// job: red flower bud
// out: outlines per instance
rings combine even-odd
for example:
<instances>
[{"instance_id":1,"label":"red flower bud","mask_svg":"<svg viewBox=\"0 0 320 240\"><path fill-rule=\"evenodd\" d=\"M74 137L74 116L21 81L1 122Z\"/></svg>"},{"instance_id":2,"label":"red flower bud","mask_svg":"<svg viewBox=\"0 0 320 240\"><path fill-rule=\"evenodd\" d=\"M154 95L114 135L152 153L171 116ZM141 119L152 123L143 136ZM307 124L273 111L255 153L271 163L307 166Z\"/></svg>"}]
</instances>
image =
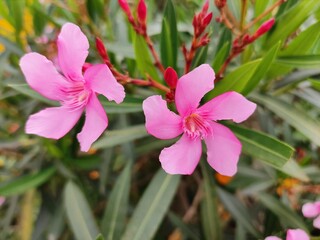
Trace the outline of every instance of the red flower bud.
<instances>
[{"instance_id":1,"label":"red flower bud","mask_svg":"<svg viewBox=\"0 0 320 240\"><path fill-rule=\"evenodd\" d=\"M146 4L144 0L140 0L138 5L137 12L138 17L139 21L144 23L146 21L147 13L147 8Z\"/></svg>"},{"instance_id":2,"label":"red flower bud","mask_svg":"<svg viewBox=\"0 0 320 240\"><path fill-rule=\"evenodd\" d=\"M275 20L276 19L272 18L263 23L255 33L254 35L255 39L259 37L267 32L271 29L275 22Z\"/></svg>"},{"instance_id":3,"label":"red flower bud","mask_svg":"<svg viewBox=\"0 0 320 240\"><path fill-rule=\"evenodd\" d=\"M222 9L226 4L227 0L216 0L214 1L216 6L218 9Z\"/></svg>"},{"instance_id":4,"label":"red flower bud","mask_svg":"<svg viewBox=\"0 0 320 240\"><path fill-rule=\"evenodd\" d=\"M169 67L165 70L164 77L164 78L166 82L170 88L175 89L177 84L178 78L178 76L176 72L173 68Z\"/></svg>"},{"instance_id":5,"label":"red flower bud","mask_svg":"<svg viewBox=\"0 0 320 240\"><path fill-rule=\"evenodd\" d=\"M208 26L212 19L213 15L212 11L211 13L209 13L203 20L203 24L202 22L203 28L206 28Z\"/></svg>"},{"instance_id":6,"label":"red flower bud","mask_svg":"<svg viewBox=\"0 0 320 240\"><path fill-rule=\"evenodd\" d=\"M99 54L104 61L108 61L109 60L107 52L105 47L101 39L97 37L96 38L96 47Z\"/></svg>"},{"instance_id":7,"label":"red flower bud","mask_svg":"<svg viewBox=\"0 0 320 240\"><path fill-rule=\"evenodd\" d=\"M204 15L208 12L209 6L209 0L206 0L206 1L202 9L202 14Z\"/></svg>"},{"instance_id":8,"label":"red flower bud","mask_svg":"<svg viewBox=\"0 0 320 240\"><path fill-rule=\"evenodd\" d=\"M131 14L131 11L128 3L127 0L118 0L118 2L120 6L127 15Z\"/></svg>"}]
</instances>

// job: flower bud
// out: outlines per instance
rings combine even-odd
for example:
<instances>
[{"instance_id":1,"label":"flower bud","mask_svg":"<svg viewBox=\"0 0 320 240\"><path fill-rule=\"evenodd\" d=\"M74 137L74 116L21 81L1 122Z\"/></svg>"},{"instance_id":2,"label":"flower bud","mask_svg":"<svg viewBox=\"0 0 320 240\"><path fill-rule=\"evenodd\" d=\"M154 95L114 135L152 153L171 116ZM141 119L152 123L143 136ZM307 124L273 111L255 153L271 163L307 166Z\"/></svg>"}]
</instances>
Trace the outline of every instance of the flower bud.
<instances>
[{"instance_id":1,"label":"flower bud","mask_svg":"<svg viewBox=\"0 0 320 240\"><path fill-rule=\"evenodd\" d=\"M118 2L120 6L127 15L132 13L131 12L128 2L127 1L127 0L118 0Z\"/></svg>"},{"instance_id":2,"label":"flower bud","mask_svg":"<svg viewBox=\"0 0 320 240\"><path fill-rule=\"evenodd\" d=\"M96 47L99 54L104 61L107 61L108 59L108 55L105 47L101 39L97 37L96 38Z\"/></svg>"},{"instance_id":3,"label":"flower bud","mask_svg":"<svg viewBox=\"0 0 320 240\"><path fill-rule=\"evenodd\" d=\"M256 32L255 31L254 37L257 38L269 31L271 29L275 22L275 20L276 19L272 18L268 20L262 24Z\"/></svg>"},{"instance_id":4,"label":"flower bud","mask_svg":"<svg viewBox=\"0 0 320 240\"><path fill-rule=\"evenodd\" d=\"M165 70L164 77L164 78L166 82L170 88L175 89L177 84L178 78L178 76L176 72L173 68L169 67Z\"/></svg>"},{"instance_id":5,"label":"flower bud","mask_svg":"<svg viewBox=\"0 0 320 240\"><path fill-rule=\"evenodd\" d=\"M211 13L208 14L203 20L202 27L205 28L209 25L212 19L213 15L212 11Z\"/></svg>"},{"instance_id":6,"label":"flower bud","mask_svg":"<svg viewBox=\"0 0 320 240\"><path fill-rule=\"evenodd\" d=\"M139 21L144 23L146 21L147 13L147 8L146 4L144 0L140 0L138 5L137 12L138 17Z\"/></svg>"},{"instance_id":7,"label":"flower bud","mask_svg":"<svg viewBox=\"0 0 320 240\"><path fill-rule=\"evenodd\" d=\"M227 0L214 0L215 4L218 9L222 9L226 4Z\"/></svg>"},{"instance_id":8,"label":"flower bud","mask_svg":"<svg viewBox=\"0 0 320 240\"><path fill-rule=\"evenodd\" d=\"M209 6L209 0L206 0L206 1L202 9L202 14L204 15L208 12Z\"/></svg>"}]
</instances>

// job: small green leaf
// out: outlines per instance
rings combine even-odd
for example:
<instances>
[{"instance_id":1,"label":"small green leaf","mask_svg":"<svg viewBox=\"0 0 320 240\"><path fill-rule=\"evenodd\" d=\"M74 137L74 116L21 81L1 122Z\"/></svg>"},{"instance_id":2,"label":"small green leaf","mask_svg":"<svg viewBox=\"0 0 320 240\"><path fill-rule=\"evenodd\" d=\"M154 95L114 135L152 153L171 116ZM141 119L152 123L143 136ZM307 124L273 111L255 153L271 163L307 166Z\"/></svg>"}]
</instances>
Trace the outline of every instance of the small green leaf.
<instances>
[{"instance_id":1,"label":"small green leaf","mask_svg":"<svg viewBox=\"0 0 320 240\"><path fill-rule=\"evenodd\" d=\"M69 181L66 185L64 189L64 202L65 210L68 222L74 235L77 240L81 240L85 239L87 240L91 240L95 239L99 232L97 227L95 221L88 203L84 195L80 189L76 184L71 181Z\"/></svg>"},{"instance_id":2,"label":"small green leaf","mask_svg":"<svg viewBox=\"0 0 320 240\"><path fill-rule=\"evenodd\" d=\"M134 44L135 56L137 63L138 68L141 73L142 74L146 76L149 75L154 79L158 81L160 81L158 74L153 62L149 53L149 50L145 41L143 37L135 33L134 34Z\"/></svg>"},{"instance_id":3,"label":"small green leaf","mask_svg":"<svg viewBox=\"0 0 320 240\"><path fill-rule=\"evenodd\" d=\"M234 132L241 142L243 146L243 152L256 158L276 168L283 167L293 154L294 150L292 147L287 144L264 133L245 128L235 125L226 125Z\"/></svg>"},{"instance_id":4,"label":"small green leaf","mask_svg":"<svg viewBox=\"0 0 320 240\"><path fill-rule=\"evenodd\" d=\"M125 129L117 130L107 131L105 135L98 140L98 141L94 143L93 148L100 149L98 148L103 148L112 147L120 144L125 143L141 138L148 136L148 134L146 130L144 125L138 125L136 126L130 127Z\"/></svg>"},{"instance_id":5,"label":"small green leaf","mask_svg":"<svg viewBox=\"0 0 320 240\"><path fill-rule=\"evenodd\" d=\"M153 239L153 237L161 223L168 209L177 189L180 179L180 175L168 175L160 168L148 186L134 211L123 236L122 240L142 240L140 239L148 240Z\"/></svg>"},{"instance_id":6,"label":"small green leaf","mask_svg":"<svg viewBox=\"0 0 320 240\"><path fill-rule=\"evenodd\" d=\"M197 51L195 56L192 62L192 65L191 69L195 68L204 63L205 63L205 62L207 58L207 54L209 46L207 45L208 46L202 47Z\"/></svg>"},{"instance_id":7,"label":"small green leaf","mask_svg":"<svg viewBox=\"0 0 320 240\"><path fill-rule=\"evenodd\" d=\"M282 56L277 59L277 63L280 63L288 66L302 68L316 68L320 67L320 55L302 55L298 56Z\"/></svg>"},{"instance_id":8,"label":"small green leaf","mask_svg":"<svg viewBox=\"0 0 320 240\"><path fill-rule=\"evenodd\" d=\"M174 6L171 0L167 0L167 1L164 12L162 24L161 39L160 45L161 59L162 62L165 67L169 67L170 66L176 69L177 58L178 52L178 33L176 19Z\"/></svg>"},{"instance_id":9,"label":"small green leaf","mask_svg":"<svg viewBox=\"0 0 320 240\"><path fill-rule=\"evenodd\" d=\"M99 234L96 238L95 240L105 240L101 234Z\"/></svg>"},{"instance_id":10,"label":"small green leaf","mask_svg":"<svg viewBox=\"0 0 320 240\"><path fill-rule=\"evenodd\" d=\"M255 89L255 88L267 73L269 70L278 52L280 45L280 43L277 44L269 50L263 58L259 65L256 69L252 76L248 81L246 85L242 91L241 90L242 94L246 95L248 94Z\"/></svg>"},{"instance_id":11,"label":"small green leaf","mask_svg":"<svg viewBox=\"0 0 320 240\"><path fill-rule=\"evenodd\" d=\"M216 190L216 188L212 174L208 172L208 169L202 160L200 164L202 169L203 179L204 195L203 199L201 203L201 216L203 229L204 231L205 239L213 239L217 240L222 239L222 230L220 225L220 221L218 210L218 200Z\"/></svg>"},{"instance_id":12,"label":"small green leaf","mask_svg":"<svg viewBox=\"0 0 320 240\"><path fill-rule=\"evenodd\" d=\"M290 104L283 101L266 95L256 94L252 94L252 98L257 102L263 105L276 114L286 122L294 127L308 138L317 145L320 146L320 123L308 116L306 112L301 110L294 107Z\"/></svg>"},{"instance_id":13,"label":"small green leaf","mask_svg":"<svg viewBox=\"0 0 320 240\"><path fill-rule=\"evenodd\" d=\"M257 196L261 203L267 207L271 211L280 218L282 223L285 226L283 227L299 228L303 229L307 231L307 227L304 223L301 217L286 205L284 204L274 197L268 194L260 192Z\"/></svg>"},{"instance_id":14,"label":"small green leaf","mask_svg":"<svg viewBox=\"0 0 320 240\"><path fill-rule=\"evenodd\" d=\"M220 199L223 204L237 222L237 223L242 225L247 231L257 238L261 237L261 235L255 227L252 221L252 218L249 213L247 209L241 203L238 199L237 199L231 194L224 190L220 188L217 188L217 192Z\"/></svg>"},{"instance_id":15,"label":"small green leaf","mask_svg":"<svg viewBox=\"0 0 320 240\"><path fill-rule=\"evenodd\" d=\"M211 92L206 95L206 99L209 100L216 96L217 96L228 91L234 91L241 92L244 88L247 83L251 78L253 74L259 65L262 59L258 59L247 63L239 67L230 73L219 82L217 83L215 87Z\"/></svg>"},{"instance_id":16,"label":"small green leaf","mask_svg":"<svg viewBox=\"0 0 320 240\"><path fill-rule=\"evenodd\" d=\"M5 182L1 184L0 189L0 196L8 196L17 195L22 193L32 188L38 187L39 186L44 183L55 173L56 169L53 167L47 169L39 171L39 172L21 176L21 177L16 178L9 182Z\"/></svg>"},{"instance_id":17,"label":"small green leaf","mask_svg":"<svg viewBox=\"0 0 320 240\"><path fill-rule=\"evenodd\" d=\"M107 207L105 211L101 226L102 232L106 240L120 239L124 229L127 211L129 197L131 174L131 169L132 165L130 160L127 165L119 177L115 184L108 200Z\"/></svg>"}]
</instances>

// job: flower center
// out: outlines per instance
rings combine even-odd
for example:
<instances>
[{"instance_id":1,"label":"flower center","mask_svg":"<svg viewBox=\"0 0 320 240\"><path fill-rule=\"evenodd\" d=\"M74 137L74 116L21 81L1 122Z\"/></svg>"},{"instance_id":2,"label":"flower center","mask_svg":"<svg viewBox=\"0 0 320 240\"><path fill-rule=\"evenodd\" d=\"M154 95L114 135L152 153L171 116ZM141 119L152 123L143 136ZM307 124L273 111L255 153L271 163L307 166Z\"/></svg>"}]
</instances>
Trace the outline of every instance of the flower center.
<instances>
[{"instance_id":1,"label":"flower center","mask_svg":"<svg viewBox=\"0 0 320 240\"><path fill-rule=\"evenodd\" d=\"M212 134L212 128L209 121L208 121L201 116L196 113L193 113L188 116L184 118L183 125L184 132L190 137L194 139L200 137L201 139L211 134Z\"/></svg>"},{"instance_id":2,"label":"flower center","mask_svg":"<svg viewBox=\"0 0 320 240\"><path fill-rule=\"evenodd\" d=\"M86 88L83 82L77 82L75 83L74 83L70 86L64 88L63 91L65 92L66 96L66 97L62 102L63 105L71 110L77 110L84 107L87 104L90 93L90 91L86 89Z\"/></svg>"}]
</instances>

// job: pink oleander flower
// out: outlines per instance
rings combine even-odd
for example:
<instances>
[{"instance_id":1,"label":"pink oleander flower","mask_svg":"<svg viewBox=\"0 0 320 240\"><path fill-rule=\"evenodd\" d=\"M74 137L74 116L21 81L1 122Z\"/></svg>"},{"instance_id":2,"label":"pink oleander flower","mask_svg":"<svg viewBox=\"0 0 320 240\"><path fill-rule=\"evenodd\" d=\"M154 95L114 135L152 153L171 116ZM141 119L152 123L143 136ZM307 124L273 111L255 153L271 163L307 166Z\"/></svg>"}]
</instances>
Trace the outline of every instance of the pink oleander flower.
<instances>
[{"instance_id":1,"label":"pink oleander flower","mask_svg":"<svg viewBox=\"0 0 320 240\"><path fill-rule=\"evenodd\" d=\"M63 26L57 40L58 52L58 61L60 72L55 68L53 63L44 56L37 53L29 53L23 56L20 61L20 66L28 84L36 91L51 100L59 101L62 106L47 108L30 116L26 124L26 133L31 134L35 134L46 138L59 139L65 135L77 122L81 116L83 111L86 110L86 118L82 130L77 136L82 151L88 151L92 143L101 135L108 125L108 118L102 106L97 97L97 94L103 94L109 101L113 100L117 103L122 102L125 96L124 88L116 80L109 69L105 64L99 64L90 66L83 75L82 68L88 55L89 44L87 39L78 26L71 23L66 23Z\"/></svg>"},{"instance_id":2,"label":"pink oleander flower","mask_svg":"<svg viewBox=\"0 0 320 240\"><path fill-rule=\"evenodd\" d=\"M241 143L228 128L216 122L219 120L232 120L238 123L244 121L254 112L256 105L238 93L234 92L227 92L213 99L199 107L200 101L206 93L213 89L215 76L213 69L208 64L203 64L187 74L183 76L178 80L175 93L175 103L179 115L169 110L166 103L161 96L152 96L146 99L143 103L143 108L146 119L146 128L148 133L160 139L172 139L182 134L182 137L175 144L170 147L163 149L159 157L163 169L170 174L191 174L194 170L200 159L202 151L201 139L203 139L207 146L207 154L209 165L222 175L233 176L237 170L237 164L241 150Z\"/></svg>"},{"instance_id":3,"label":"pink oleander flower","mask_svg":"<svg viewBox=\"0 0 320 240\"><path fill-rule=\"evenodd\" d=\"M310 238L307 233L303 230L299 229L288 229L286 237L286 240L310 240ZM264 239L266 240L281 240L281 238L274 236L270 236L266 238Z\"/></svg>"},{"instance_id":4,"label":"pink oleander flower","mask_svg":"<svg viewBox=\"0 0 320 240\"><path fill-rule=\"evenodd\" d=\"M317 201L313 203L308 203L304 204L302 208L302 212L304 216L304 217L309 218L315 218L313 222L313 226L316 228L320 229L320 201Z\"/></svg>"}]
</instances>

